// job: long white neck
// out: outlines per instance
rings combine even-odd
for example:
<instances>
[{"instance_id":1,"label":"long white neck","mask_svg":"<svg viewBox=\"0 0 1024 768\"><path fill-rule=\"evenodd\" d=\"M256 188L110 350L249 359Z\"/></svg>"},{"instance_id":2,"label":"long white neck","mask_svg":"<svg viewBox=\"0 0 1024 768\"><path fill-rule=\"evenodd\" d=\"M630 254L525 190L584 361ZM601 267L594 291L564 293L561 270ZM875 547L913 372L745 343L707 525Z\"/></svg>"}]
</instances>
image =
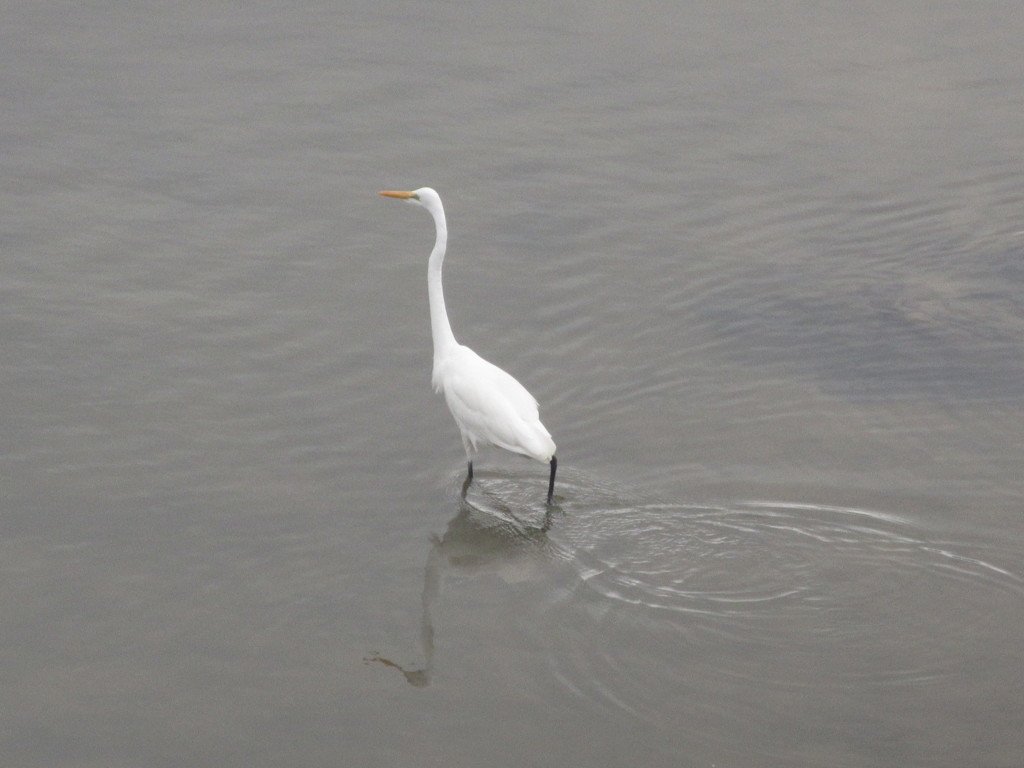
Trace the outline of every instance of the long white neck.
<instances>
[{"instance_id":1,"label":"long white neck","mask_svg":"<svg viewBox=\"0 0 1024 768\"><path fill-rule=\"evenodd\" d=\"M438 360L448 351L456 346L457 342L453 334L447 314L442 285L442 267L446 251L447 229L443 207L438 199L436 206L429 206L428 210L434 219L436 230L436 240L428 262L428 291L435 366Z\"/></svg>"}]
</instances>

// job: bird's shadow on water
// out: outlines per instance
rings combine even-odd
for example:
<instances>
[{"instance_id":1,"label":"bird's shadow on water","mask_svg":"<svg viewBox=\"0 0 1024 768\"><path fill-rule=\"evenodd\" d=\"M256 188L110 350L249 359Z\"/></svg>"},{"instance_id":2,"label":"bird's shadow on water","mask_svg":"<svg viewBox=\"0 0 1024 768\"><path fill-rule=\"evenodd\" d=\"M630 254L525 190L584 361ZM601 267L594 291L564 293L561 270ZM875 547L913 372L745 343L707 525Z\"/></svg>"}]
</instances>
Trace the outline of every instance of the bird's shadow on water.
<instances>
[{"instance_id":1,"label":"bird's shadow on water","mask_svg":"<svg viewBox=\"0 0 1024 768\"><path fill-rule=\"evenodd\" d=\"M507 583L517 583L538 578L546 564L567 556L548 536L549 530L564 513L557 494L552 505L534 499L534 489L525 487L511 475L495 473L482 476L478 473L472 482L457 480L457 511L442 536L432 535L423 580L419 645L423 660L422 666L402 665L377 653L363 659L365 663L377 663L399 670L413 687L427 687L431 682L434 657L435 614L440 601L446 576L472 577L483 574L496 575Z\"/></svg>"},{"instance_id":2,"label":"bird's shadow on water","mask_svg":"<svg viewBox=\"0 0 1024 768\"><path fill-rule=\"evenodd\" d=\"M456 512L441 536L432 536L424 570L419 643L422 664L403 665L376 653L364 661L398 669L413 687L430 685L435 657L435 619L446 577L498 576L504 584L541 583L556 598L537 615L554 648L568 635L585 642L572 648L574 659L582 655L596 614L606 626L628 626L646 640L675 649L682 635L706 665L708 696L744 669L753 686L793 685L845 691L869 680L884 684L909 685L949 673L960 645L971 640L971 627L986 621L994 604L1011 613L1024 606L1024 579L1013 565L1019 555L997 543L952 541L893 511L800 502L758 500L695 504L653 502L627 488L610 486L579 473L568 473L550 509L535 485L514 474L487 472L461 494L462 476L453 477L448 487ZM805 640L857 631L857 650L838 654ZM636 678L654 685L663 669L635 668ZM632 664L632 638L614 657L620 668ZM610 655L607 647L594 648L596 680ZM822 663L830 670L829 680L819 679ZM576 616L575 635L563 617ZM862 619L851 625L851 605ZM641 685L637 706L645 706ZM577 666L565 671L570 681Z\"/></svg>"}]
</instances>

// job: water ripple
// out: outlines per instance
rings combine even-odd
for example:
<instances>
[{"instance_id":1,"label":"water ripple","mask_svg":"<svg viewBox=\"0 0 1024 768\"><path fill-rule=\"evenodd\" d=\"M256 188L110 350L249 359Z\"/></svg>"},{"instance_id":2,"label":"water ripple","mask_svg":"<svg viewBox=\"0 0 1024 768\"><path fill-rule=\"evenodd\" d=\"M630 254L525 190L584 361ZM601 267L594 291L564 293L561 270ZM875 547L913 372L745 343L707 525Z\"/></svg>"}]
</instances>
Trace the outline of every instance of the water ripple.
<instances>
[{"instance_id":1,"label":"water ripple","mask_svg":"<svg viewBox=\"0 0 1024 768\"><path fill-rule=\"evenodd\" d=\"M543 609L542 628L552 678L574 695L598 699L630 712L659 707L648 694L675 683L698 698L717 699L725 687L739 683L753 699L778 690L832 691L834 695L868 686L909 688L956 678L1001 649L989 631L1010 612L1024 613L1024 578L999 562L1000 552L950 541L935 541L912 522L887 511L762 500L721 505L649 504L638 506L600 504L564 515L549 537L570 554L576 578L555 591Z\"/></svg>"},{"instance_id":2,"label":"water ripple","mask_svg":"<svg viewBox=\"0 0 1024 768\"><path fill-rule=\"evenodd\" d=\"M499 625L480 628L498 643L533 649L544 671L539 684L554 687L548 695L657 722L682 716L697 718L719 709L733 713L770 711L787 692L799 692L808 716L853 696L862 702L881 691L911 700L926 694L937 707L950 683L958 685L967 697L998 683L1010 645L1004 629L1024 617L1024 578L1007 564L1012 556L993 545L941 539L900 514L882 510L765 499L716 504L636 503L634 493L604 486L566 467L560 481L554 510L545 510L540 486L524 471L483 471L458 504L459 512L433 543L427 561L421 629L423 664L401 669L415 686L430 684L434 663L435 619L446 577L498 576L505 585L533 585L501 613ZM376 655L371 660L399 666Z\"/></svg>"}]
</instances>

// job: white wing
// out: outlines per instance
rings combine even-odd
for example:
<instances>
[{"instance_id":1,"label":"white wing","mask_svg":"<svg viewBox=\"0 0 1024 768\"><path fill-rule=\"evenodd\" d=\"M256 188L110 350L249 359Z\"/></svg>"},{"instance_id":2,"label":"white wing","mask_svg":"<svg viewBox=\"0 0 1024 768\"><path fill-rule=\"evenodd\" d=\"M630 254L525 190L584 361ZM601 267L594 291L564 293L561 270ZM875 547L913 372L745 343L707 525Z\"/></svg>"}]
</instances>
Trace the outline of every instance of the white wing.
<instances>
[{"instance_id":1,"label":"white wing","mask_svg":"<svg viewBox=\"0 0 1024 768\"><path fill-rule=\"evenodd\" d=\"M442 391L451 412L462 432L474 447L480 441L544 461L550 460L556 449L549 433L540 421L537 401L514 377L482 358L466 346L459 345L434 371L434 388Z\"/></svg>"}]
</instances>

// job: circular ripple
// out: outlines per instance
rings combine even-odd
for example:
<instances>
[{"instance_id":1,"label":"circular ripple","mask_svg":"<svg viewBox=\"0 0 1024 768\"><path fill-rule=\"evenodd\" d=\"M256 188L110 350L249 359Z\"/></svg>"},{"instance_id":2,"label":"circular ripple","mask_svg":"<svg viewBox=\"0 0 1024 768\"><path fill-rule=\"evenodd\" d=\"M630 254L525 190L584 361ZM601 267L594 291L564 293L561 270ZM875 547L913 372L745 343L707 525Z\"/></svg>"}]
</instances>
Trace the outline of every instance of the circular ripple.
<instances>
[{"instance_id":1,"label":"circular ripple","mask_svg":"<svg viewBox=\"0 0 1024 768\"><path fill-rule=\"evenodd\" d=\"M784 691L852 691L872 687L926 686L985 667L985 660L1004 653L1007 614L1024 616L1024 579L997 563L1001 553L930 538L911 523L894 515L871 510L775 502L748 502L722 507L673 505L601 506L560 519L549 535L570 553L576 577L560 588L543 609L552 677L577 696L599 699L650 718L652 709L665 709L666 691L676 689L691 702L730 702L734 712L746 698L763 708Z\"/></svg>"}]
</instances>

